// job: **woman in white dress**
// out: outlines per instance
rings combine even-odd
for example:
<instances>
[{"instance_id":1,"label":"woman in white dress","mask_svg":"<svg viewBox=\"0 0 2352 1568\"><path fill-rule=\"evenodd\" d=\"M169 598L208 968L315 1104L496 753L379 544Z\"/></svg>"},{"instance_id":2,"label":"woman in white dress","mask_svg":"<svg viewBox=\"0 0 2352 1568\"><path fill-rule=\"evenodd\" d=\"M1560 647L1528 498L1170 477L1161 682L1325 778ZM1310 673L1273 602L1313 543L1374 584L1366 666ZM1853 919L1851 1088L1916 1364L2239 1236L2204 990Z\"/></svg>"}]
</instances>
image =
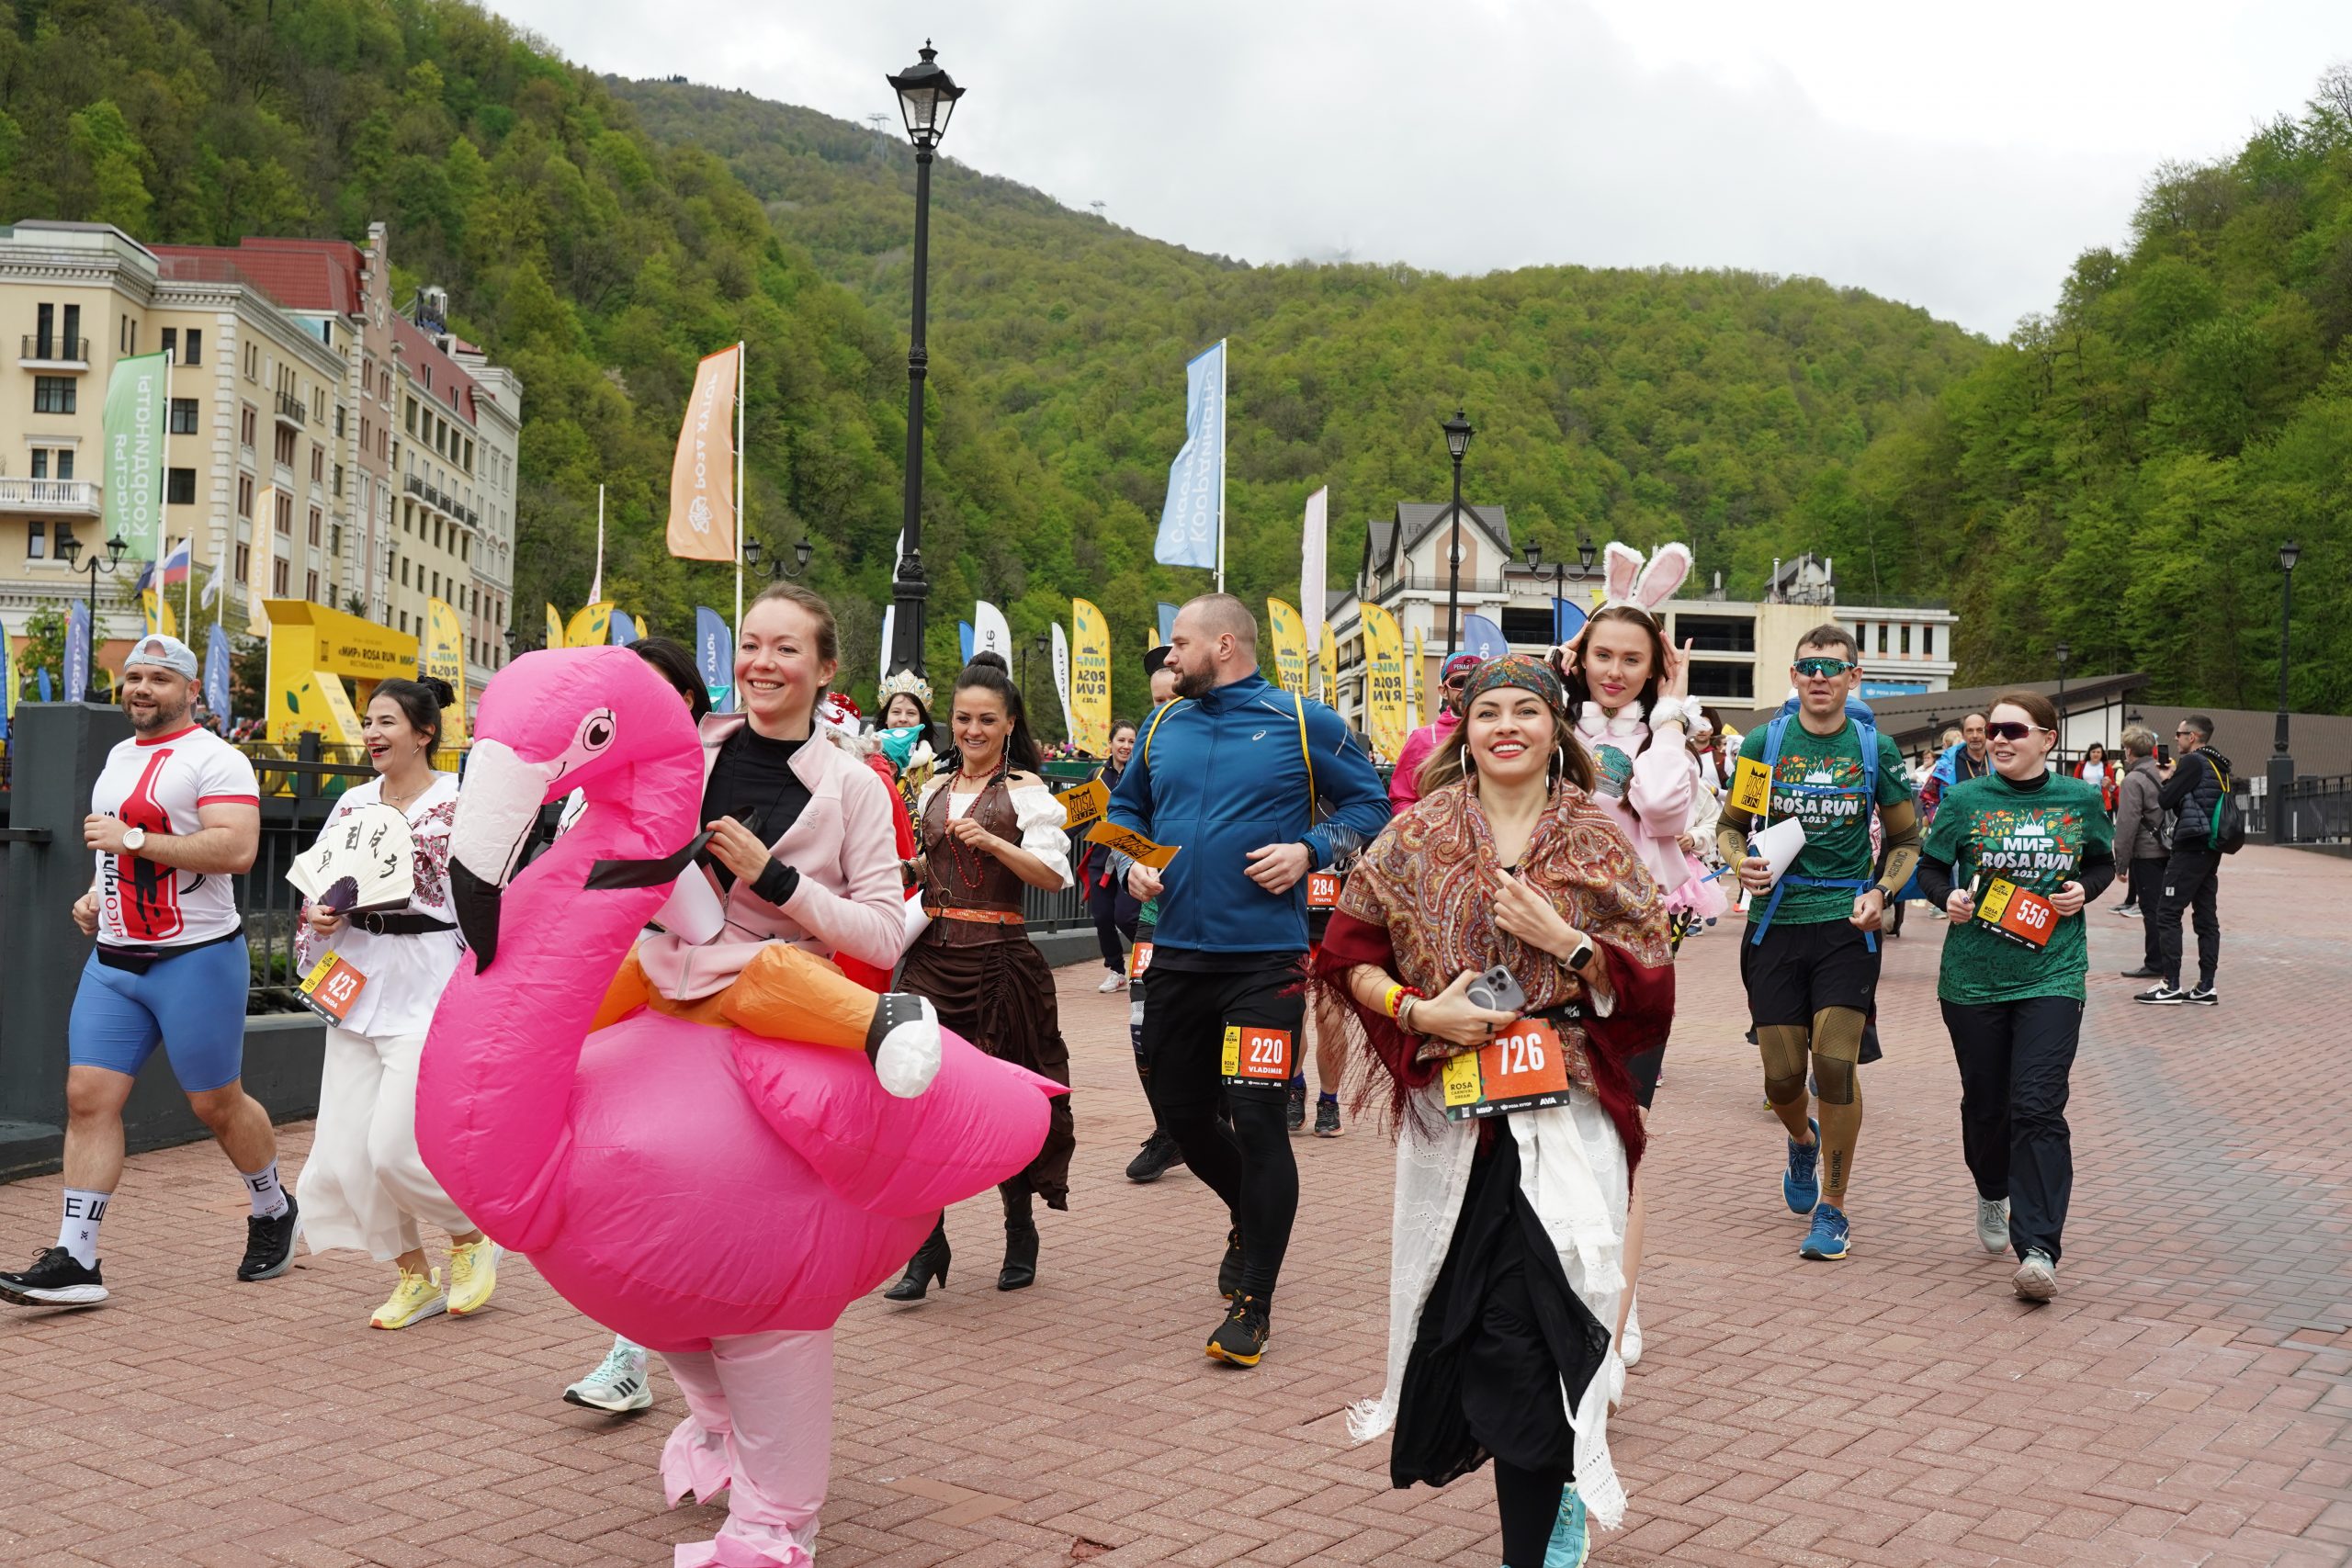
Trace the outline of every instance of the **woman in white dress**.
<instances>
[{"instance_id":1,"label":"woman in white dress","mask_svg":"<svg viewBox=\"0 0 2352 1568\"><path fill-rule=\"evenodd\" d=\"M361 728L377 777L345 793L320 833L326 842L362 807L381 804L408 818L414 886L409 904L399 911L351 915L304 901L297 939L297 959L306 973L332 952L362 978L356 995L327 1033L318 1116L311 1152L296 1185L311 1250L354 1249L398 1266L396 1288L370 1319L373 1328L400 1329L442 1313L461 1316L481 1309L494 1290L497 1249L448 1199L419 1156L413 1130L418 1059L434 1011L463 951L447 899L447 840L457 795L457 775L434 770L430 755L442 742L442 709L453 697L445 682L381 682L370 698ZM429 1265L421 1231L427 1223L450 1235L447 1273Z\"/></svg>"}]
</instances>

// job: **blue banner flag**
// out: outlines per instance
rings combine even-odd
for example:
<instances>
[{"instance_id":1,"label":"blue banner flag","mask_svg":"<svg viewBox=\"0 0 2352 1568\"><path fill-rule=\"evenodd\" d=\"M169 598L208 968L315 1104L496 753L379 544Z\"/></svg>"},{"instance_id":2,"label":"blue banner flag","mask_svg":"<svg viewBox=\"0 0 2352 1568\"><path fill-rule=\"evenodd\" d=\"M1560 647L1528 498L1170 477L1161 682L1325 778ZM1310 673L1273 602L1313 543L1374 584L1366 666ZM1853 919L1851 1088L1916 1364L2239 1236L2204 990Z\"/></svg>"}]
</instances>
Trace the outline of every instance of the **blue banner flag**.
<instances>
[{"instance_id":1,"label":"blue banner flag","mask_svg":"<svg viewBox=\"0 0 2352 1568\"><path fill-rule=\"evenodd\" d=\"M639 634L633 619L625 612L616 609L612 614L609 625L610 644L614 646L627 646L638 640Z\"/></svg>"},{"instance_id":2,"label":"blue banner flag","mask_svg":"<svg viewBox=\"0 0 2352 1568\"><path fill-rule=\"evenodd\" d=\"M715 609L698 605L695 612L695 656L697 667L716 711L732 711L732 667L729 653L732 644L727 621Z\"/></svg>"},{"instance_id":3,"label":"blue banner flag","mask_svg":"<svg viewBox=\"0 0 2352 1568\"><path fill-rule=\"evenodd\" d=\"M1186 441L1172 463L1155 552L1158 563L1216 570L1219 563L1225 468L1226 344L1221 340L1188 365Z\"/></svg>"},{"instance_id":4,"label":"blue banner flag","mask_svg":"<svg viewBox=\"0 0 2352 1568\"><path fill-rule=\"evenodd\" d=\"M229 641L220 625L216 622L209 630L203 673L204 703L213 716L225 724L232 719L232 652Z\"/></svg>"},{"instance_id":5,"label":"blue banner flag","mask_svg":"<svg viewBox=\"0 0 2352 1568\"><path fill-rule=\"evenodd\" d=\"M1510 646L1497 625L1487 617L1469 614L1462 619L1460 636L1460 649L1484 660L1504 657L1510 653Z\"/></svg>"},{"instance_id":6,"label":"blue banner flag","mask_svg":"<svg viewBox=\"0 0 2352 1568\"><path fill-rule=\"evenodd\" d=\"M89 694L91 624L86 605L83 601L76 600L70 603L67 618L66 645L63 651L64 701L85 701Z\"/></svg>"},{"instance_id":7,"label":"blue banner flag","mask_svg":"<svg viewBox=\"0 0 2352 1568\"><path fill-rule=\"evenodd\" d=\"M959 620L958 626L961 663L968 664L974 651L976 633L972 623Z\"/></svg>"},{"instance_id":8,"label":"blue banner flag","mask_svg":"<svg viewBox=\"0 0 2352 1568\"><path fill-rule=\"evenodd\" d=\"M17 702L16 675L5 624L0 624L0 742L5 742L8 736L10 716Z\"/></svg>"},{"instance_id":9,"label":"blue banner flag","mask_svg":"<svg viewBox=\"0 0 2352 1568\"><path fill-rule=\"evenodd\" d=\"M54 700L51 673L47 667L43 666L38 670L38 682L41 701L45 703Z\"/></svg>"},{"instance_id":10,"label":"blue banner flag","mask_svg":"<svg viewBox=\"0 0 2352 1568\"><path fill-rule=\"evenodd\" d=\"M1553 601L1555 614L1554 638L1555 646L1566 643L1578 635L1586 623L1588 616L1584 608L1566 599L1556 598Z\"/></svg>"},{"instance_id":11,"label":"blue banner flag","mask_svg":"<svg viewBox=\"0 0 2352 1568\"><path fill-rule=\"evenodd\" d=\"M1159 602L1157 605L1159 637L1157 646L1164 647L1172 643L1172 632L1179 606L1164 602Z\"/></svg>"}]
</instances>

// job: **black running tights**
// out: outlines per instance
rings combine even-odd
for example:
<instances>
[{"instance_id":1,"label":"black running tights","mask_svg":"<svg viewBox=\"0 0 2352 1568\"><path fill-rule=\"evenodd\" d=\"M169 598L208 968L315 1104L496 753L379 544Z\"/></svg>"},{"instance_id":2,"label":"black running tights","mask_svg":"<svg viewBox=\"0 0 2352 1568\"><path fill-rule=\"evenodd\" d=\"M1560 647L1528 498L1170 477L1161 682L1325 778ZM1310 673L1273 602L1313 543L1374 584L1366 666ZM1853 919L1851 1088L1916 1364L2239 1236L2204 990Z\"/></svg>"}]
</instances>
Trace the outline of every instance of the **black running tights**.
<instances>
[{"instance_id":1,"label":"black running tights","mask_svg":"<svg viewBox=\"0 0 2352 1568\"><path fill-rule=\"evenodd\" d=\"M1505 1568L1543 1568L1563 1499L1564 1483L1545 1479L1498 1458L1493 1461Z\"/></svg>"}]
</instances>

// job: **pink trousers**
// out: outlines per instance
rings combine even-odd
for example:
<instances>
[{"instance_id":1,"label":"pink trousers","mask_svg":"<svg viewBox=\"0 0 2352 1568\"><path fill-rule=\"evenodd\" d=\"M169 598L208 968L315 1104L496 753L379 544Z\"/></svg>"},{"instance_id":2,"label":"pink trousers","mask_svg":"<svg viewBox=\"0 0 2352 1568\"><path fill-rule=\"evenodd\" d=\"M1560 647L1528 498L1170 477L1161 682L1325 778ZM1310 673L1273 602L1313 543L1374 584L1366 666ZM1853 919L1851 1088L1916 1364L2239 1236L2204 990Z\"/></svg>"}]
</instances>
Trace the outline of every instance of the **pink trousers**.
<instances>
[{"instance_id":1,"label":"pink trousers","mask_svg":"<svg viewBox=\"0 0 2352 1568\"><path fill-rule=\"evenodd\" d=\"M716 1339L707 1352L663 1353L690 1411L665 1443L661 1463L665 1495L673 1507L689 1492L707 1504L722 1489L729 1492L728 1520L713 1540L677 1545L673 1568L808 1568L828 1479L833 1398L832 1330L812 1332L772 1332Z\"/></svg>"}]
</instances>

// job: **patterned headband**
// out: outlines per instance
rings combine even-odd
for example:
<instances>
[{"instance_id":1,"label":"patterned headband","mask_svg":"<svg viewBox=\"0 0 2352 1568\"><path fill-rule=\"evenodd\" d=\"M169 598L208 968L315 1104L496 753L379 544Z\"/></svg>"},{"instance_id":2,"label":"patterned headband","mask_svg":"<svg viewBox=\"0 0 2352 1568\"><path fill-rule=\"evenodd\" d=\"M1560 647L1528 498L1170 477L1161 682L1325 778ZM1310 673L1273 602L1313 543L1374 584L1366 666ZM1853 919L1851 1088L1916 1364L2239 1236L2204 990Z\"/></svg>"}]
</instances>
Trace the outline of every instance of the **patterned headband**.
<instances>
[{"instance_id":1,"label":"patterned headband","mask_svg":"<svg viewBox=\"0 0 2352 1568\"><path fill-rule=\"evenodd\" d=\"M1486 693L1505 687L1530 690L1543 698L1556 716L1565 720L1566 710L1566 692L1557 675L1543 662L1521 654L1510 654L1481 663L1471 674L1460 698L1460 710L1466 715L1474 703Z\"/></svg>"}]
</instances>

